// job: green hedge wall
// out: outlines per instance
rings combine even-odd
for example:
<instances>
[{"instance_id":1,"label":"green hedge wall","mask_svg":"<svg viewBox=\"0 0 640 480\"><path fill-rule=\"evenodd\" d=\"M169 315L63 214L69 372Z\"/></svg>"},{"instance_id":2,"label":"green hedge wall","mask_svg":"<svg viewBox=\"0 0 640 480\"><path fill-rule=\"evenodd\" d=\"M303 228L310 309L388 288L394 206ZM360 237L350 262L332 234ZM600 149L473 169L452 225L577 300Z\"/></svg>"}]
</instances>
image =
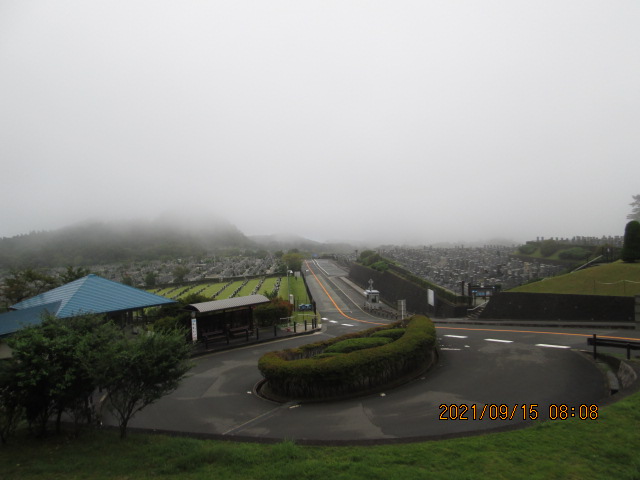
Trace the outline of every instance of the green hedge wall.
<instances>
[{"instance_id":1,"label":"green hedge wall","mask_svg":"<svg viewBox=\"0 0 640 480\"><path fill-rule=\"evenodd\" d=\"M378 347L393 341L391 338L385 337L365 337L361 338L354 338L341 341L330 346L325 351L325 353L349 353L353 351Z\"/></svg>"},{"instance_id":2,"label":"green hedge wall","mask_svg":"<svg viewBox=\"0 0 640 480\"><path fill-rule=\"evenodd\" d=\"M401 328L391 328L393 329L388 329L375 332L370 337L383 337L392 338L394 341L402 337L406 331L405 329Z\"/></svg>"},{"instance_id":3,"label":"green hedge wall","mask_svg":"<svg viewBox=\"0 0 640 480\"><path fill-rule=\"evenodd\" d=\"M405 333L397 340L378 347L354 351L350 353L312 358L323 353L328 346L350 338L367 337L380 330L397 328L401 325L397 323L382 327L378 327L332 339L310 344L297 348L267 353L259 361L258 366L267 383L266 391L278 397L299 400L337 398L372 391L394 383L401 379L425 370L430 367L435 358L436 337L435 328L429 318L417 315L408 319Z\"/></svg>"}]
</instances>

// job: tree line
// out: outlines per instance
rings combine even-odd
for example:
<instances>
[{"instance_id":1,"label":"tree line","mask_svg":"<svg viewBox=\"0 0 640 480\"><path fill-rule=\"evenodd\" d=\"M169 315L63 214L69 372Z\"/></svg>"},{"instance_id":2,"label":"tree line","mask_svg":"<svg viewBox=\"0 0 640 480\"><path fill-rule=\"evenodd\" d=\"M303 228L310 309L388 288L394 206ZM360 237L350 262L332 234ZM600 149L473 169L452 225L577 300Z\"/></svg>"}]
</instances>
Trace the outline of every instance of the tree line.
<instances>
[{"instance_id":1,"label":"tree line","mask_svg":"<svg viewBox=\"0 0 640 480\"><path fill-rule=\"evenodd\" d=\"M100 425L105 412L111 413L118 423L121 438L125 438L129 422L136 413L176 388L190 367L191 345L185 341L185 330L164 330L136 335L128 334L113 323L98 315L86 315L68 319L45 318L41 324L23 328L6 340L12 351L12 358L0 360L0 442L5 443L21 424L26 423L29 433L35 436L45 436L52 422L58 432L63 419L73 423L77 434L81 425Z\"/></svg>"}]
</instances>

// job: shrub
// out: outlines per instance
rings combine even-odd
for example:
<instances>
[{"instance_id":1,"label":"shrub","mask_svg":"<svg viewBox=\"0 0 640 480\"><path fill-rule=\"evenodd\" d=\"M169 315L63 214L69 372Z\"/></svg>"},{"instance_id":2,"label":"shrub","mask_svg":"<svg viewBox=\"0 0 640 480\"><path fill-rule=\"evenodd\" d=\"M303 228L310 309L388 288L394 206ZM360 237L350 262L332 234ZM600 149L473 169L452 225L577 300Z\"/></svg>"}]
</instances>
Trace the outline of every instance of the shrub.
<instances>
[{"instance_id":1,"label":"shrub","mask_svg":"<svg viewBox=\"0 0 640 480\"><path fill-rule=\"evenodd\" d=\"M402 337L405 333L407 329L401 328L394 328L392 329L381 330L372 334L371 337L387 337L392 339L397 340Z\"/></svg>"},{"instance_id":2,"label":"shrub","mask_svg":"<svg viewBox=\"0 0 640 480\"><path fill-rule=\"evenodd\" d=\"M374 251L366 250L361 253L360 257L360 261L363 265L367 266L371 266L376 263L385 260L379 254Z\"/></svg>"},{"instance_id":3,"label":"shrub","mask_svg":"<svg viewBox=\"0 0 640 480\"><path fill-rule=\"evenodd\" d=\"M168 317L163 317L156 319L153 323L153 331L172 330L177 328L184 323L179 318L175 317L167 316Z\"/></svg>"},{"instance_id":4,"label":"shrub","mask_svg":"<svg viewBox=\"0 0 640 480\"><path fill-rule=\"evenodd\" d=\"M370 265L370 269L371 268L378 271L383 272L387 271L389 269L389 265L386 261L380 260Z\"/></svg>"},{"instance_id":5,"label":"shrub","mask_svg":"<svg viewBox=\"0 0 640 480\"><path fill-rule=\"evenodd\" d=\"M590 251L581 247L575 247L559 252L559 258L566 260L583 260L589 257L591 253Z\"/></svg>"},{"instance_id":6,"label":"shrub","mask_svg":"<svg viewBox=\"0 0 640 480\"><path fill-rule=\"evenodd\" d=\"M348 353L359 350L377 347L388 343L392 341L392 339L387 337L366 337L364 338L357 338L344 340L332 345L325 350L326 353Z\"/></svg>"},{"instance_id":7,"label":"shrub","mask_svg":"<svg viewBox=\"0 0 640 480\"><path fill-rule=\"evenodd\" d=\"M521 245L518 249L519 253L526 255L530 255L534 253L537 249L537 246L532 244L524 244L526 245Z\"/></svg>"},{"instance_id":8,"label":"shrub","mask_svg":"<svg viewBox=\"0 0 640 480\"><path fill-rule=\"evenodd\" d=\"M278 297L270 301L270 303L257 306L253 312L254 317L259 327L264 327L276 325L282 323L281 319L289 317L292 313L293 307L290 303Z\"/></svg>"},{"instance_id":9,"label":"shrub","mask_svg":"<svg viewBox=\"0 0 640 480\"><path fill-rule=\"evenodd\" d=\"M335 357L335 356L342 355L342 353L337 353L337 352L335 353L322 353L313 357L313 358L317 360L319 359Z\"/></svg>"},{"instance_id":10,"label":"shrub","mask_svg":"<svg viewBox=\"0 0 640 480\"><path fill-rule=\"evenodd\" d=\"M542 242L540 249L541 255L544 257L548 257L552 255L560 249L561 245L554 240L549 239Z\"/></svg>"}]
</instances>

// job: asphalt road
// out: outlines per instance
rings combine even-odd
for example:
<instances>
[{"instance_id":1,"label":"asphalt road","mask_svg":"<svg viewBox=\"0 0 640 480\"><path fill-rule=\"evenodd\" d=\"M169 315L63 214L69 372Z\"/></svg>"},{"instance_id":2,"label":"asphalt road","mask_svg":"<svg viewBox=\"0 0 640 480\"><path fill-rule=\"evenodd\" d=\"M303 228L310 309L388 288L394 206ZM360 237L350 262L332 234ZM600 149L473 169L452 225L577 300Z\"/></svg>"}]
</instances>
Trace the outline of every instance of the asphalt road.
<instances>
[{"instance_id":1,"label":"asphalt road","mask_svg":"<svg viewBox=\"0 0 640 480\"><path fill-rule=\"evenodd\" d=\"M225 438L266 440L287 439L310 443L357 443L402 441L461 435L503 428L515 428L556 416L587 415L608 396L608 387L604 376L589 356L577 351L586 347L585 337L594 333L615 335L621 333L607 330L587 331L572 329L509 328L450 325L438 325L439 349L440 355L437 365L420 378L393 390L339 402L278 404L259 397L254 390L261 378L256 362L264 352L292 347L387 322L361 311L362 293L341 278L347 274L327 260L311 264L307 279L323 320L322 333L216 353L197 359L194 369L177 390L141 412L131 421L131 427L190 433Z\"/></svg>"}]
</instances>

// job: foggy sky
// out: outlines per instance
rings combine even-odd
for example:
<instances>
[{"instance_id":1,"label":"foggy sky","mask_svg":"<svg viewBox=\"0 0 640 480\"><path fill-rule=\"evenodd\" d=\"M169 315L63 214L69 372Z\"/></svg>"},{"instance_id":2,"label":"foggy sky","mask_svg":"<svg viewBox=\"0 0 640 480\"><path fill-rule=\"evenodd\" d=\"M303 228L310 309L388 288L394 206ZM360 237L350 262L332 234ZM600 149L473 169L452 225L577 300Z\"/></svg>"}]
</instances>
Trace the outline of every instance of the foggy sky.
<instances>
[{"instance_id":1,"label":"foggy sky","mask_svg":"<svg viewBox=\"0 0 640 480\"><path fill-rule=\"evenodd\" d=\"M65 226L85 219L156 218L168 210L192 213L205 221L211 213L226 218L246 234L293 233L316 240L364 240L385 243L425 243L506 237L520 242L538 236L623 235L632 196L640 192L640 1L421 0L417 1L198 0L54 1L2 0L0 4L0 237Z\"/></svg>"}]
</instances>

